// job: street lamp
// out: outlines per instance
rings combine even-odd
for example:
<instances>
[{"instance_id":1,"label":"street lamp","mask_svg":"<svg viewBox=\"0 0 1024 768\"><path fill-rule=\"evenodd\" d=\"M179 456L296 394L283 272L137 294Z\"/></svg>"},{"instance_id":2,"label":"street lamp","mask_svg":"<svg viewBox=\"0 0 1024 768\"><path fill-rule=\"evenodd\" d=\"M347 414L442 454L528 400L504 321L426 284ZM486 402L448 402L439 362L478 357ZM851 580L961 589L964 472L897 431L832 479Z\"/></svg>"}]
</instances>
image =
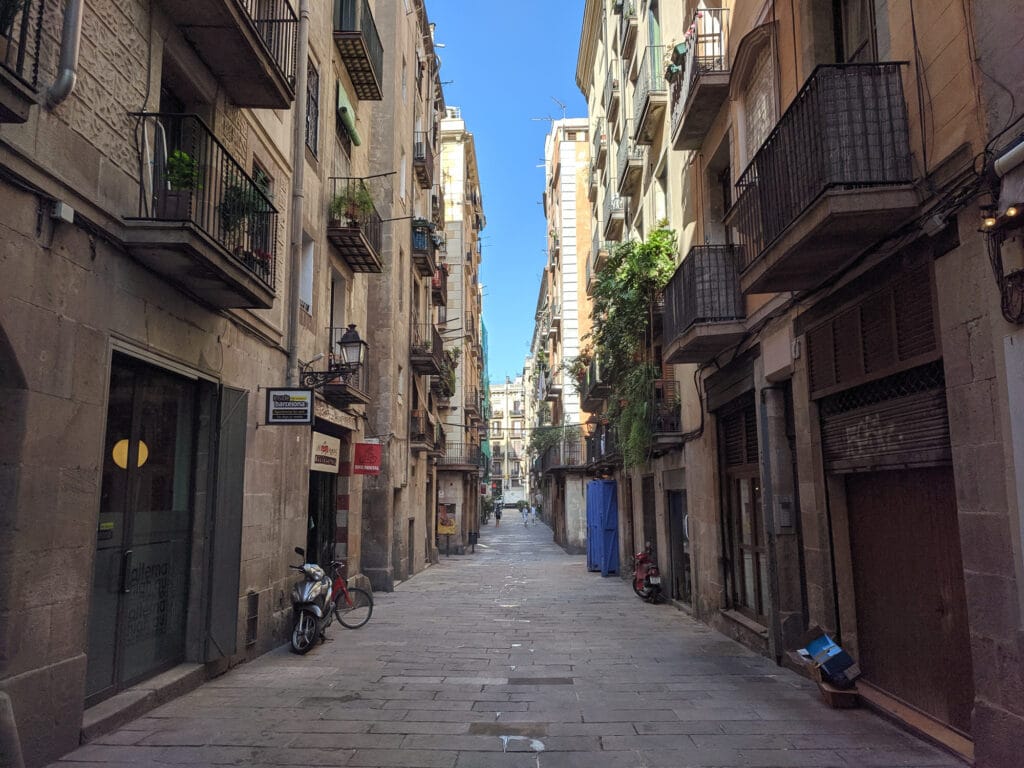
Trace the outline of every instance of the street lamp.
<instances>
[{"instance_id":1,"label":"street lamp","mask_svg":"<svg viewBox=\"0 0 1024 768\"><path fill-rule=\"evenodd\" d=\"M338 341L340 365L348 369L354 369L362 365L365 361L366 350L367 346L366 342L362 341L357 331L355 324L349 324L346 330Z\"/></svg>"}]
</instances>

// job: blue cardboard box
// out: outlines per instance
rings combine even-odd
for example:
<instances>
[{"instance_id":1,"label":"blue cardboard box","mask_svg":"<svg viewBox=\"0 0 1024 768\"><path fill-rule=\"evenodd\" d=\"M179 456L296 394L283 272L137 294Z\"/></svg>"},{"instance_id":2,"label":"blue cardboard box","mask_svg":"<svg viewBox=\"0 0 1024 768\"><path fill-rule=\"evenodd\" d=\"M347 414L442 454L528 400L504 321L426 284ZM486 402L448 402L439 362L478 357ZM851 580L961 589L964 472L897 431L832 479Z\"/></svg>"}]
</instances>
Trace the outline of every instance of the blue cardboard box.
<instances>
[{"instance_id":1,"label":"blue cardboard box","mask_svg":"<svg viewBox=\"0 0 1024 768\"><path fill-rule=\"evenodd\" d=\"M823 680L838 688L845 689L851 687L860 673L859 667L849 655L825 633L808 643L804 650L806 654L820 671Z\"/></svg>"}]
</instances>

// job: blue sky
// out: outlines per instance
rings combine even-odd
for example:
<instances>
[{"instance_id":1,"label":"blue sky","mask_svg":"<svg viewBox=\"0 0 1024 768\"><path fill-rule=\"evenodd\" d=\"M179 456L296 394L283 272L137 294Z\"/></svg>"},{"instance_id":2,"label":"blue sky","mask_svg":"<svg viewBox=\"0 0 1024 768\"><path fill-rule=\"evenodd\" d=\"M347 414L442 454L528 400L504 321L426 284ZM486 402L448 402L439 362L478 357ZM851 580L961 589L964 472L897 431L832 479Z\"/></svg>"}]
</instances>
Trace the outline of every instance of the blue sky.
<instances>
[{"instance_id":1,"label":"blue sky","mask_svg":"<svg viewBox=\"0 0 1024 768\"><path fill-rule=\"evenodd\" d=\"M533 118L562 118L562 110L554 99L566 104L566 117L586 116L586 103L575 83L575 71L584 0L427 0L428 17L436 24L435 41L445 46L439 49L446 104L460 107L468 128L475 136L487 226L482 235L483 258L480 279L484 287L483 310L488 333L490 381L498 383L521 372L529 346L540 279L546 260L546 228L542 205L544 138L550 130L550 122Z\"/></svg>"}]
</instances>

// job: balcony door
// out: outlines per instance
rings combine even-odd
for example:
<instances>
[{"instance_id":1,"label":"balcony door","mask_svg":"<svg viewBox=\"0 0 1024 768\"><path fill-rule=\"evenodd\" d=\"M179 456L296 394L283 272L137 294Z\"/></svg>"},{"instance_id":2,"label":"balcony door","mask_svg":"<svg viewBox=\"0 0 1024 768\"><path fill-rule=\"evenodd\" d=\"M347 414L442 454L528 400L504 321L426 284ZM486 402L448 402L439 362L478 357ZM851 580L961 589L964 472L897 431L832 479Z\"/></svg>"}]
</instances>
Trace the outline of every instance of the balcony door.
<instances>
[{"instance_id":1,"label":"balcony door","mask_svg":"<svg viewBox=\"0 0 1024 768\"><path fill-rule=\"evenodd\" d=\"M196 382L148 365L127 356L114 355L111 373L88 640L87 699L91 704L180 662L184 657L187 590L189 580L195 441Z\"/></svg>"},{"instance_id":2,"label":"balcony door","mask_svg":"<svg viewBox=\"0 0 1024 768\"><path fill-rule=\"evenodd\" d=\"M860 63L877 61L877 47L873 3L869 0L836 0L834 8L836 24L836 44L838 53L837 60L842 63Z\"/></svg>"}]
</instances>

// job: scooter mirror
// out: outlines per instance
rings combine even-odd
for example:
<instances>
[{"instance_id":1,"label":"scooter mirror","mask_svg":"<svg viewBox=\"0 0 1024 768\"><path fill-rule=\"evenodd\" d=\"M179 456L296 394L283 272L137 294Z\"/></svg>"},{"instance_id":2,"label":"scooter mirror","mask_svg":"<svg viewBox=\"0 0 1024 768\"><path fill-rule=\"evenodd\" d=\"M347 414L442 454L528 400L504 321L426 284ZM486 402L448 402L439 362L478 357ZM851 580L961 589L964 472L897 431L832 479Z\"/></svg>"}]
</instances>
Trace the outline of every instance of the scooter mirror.
<instances>
[{"instance_id":1,"label":"scooter mirror","mask_svg":"<svg viewBox=\"0 0 1024 768\"><path fill-rule=\"evenodd\" d=\"M295 547L294 550L298 555L304 557L305 553L304 549L300 547Z\"/></svg>"}]
</instances>

